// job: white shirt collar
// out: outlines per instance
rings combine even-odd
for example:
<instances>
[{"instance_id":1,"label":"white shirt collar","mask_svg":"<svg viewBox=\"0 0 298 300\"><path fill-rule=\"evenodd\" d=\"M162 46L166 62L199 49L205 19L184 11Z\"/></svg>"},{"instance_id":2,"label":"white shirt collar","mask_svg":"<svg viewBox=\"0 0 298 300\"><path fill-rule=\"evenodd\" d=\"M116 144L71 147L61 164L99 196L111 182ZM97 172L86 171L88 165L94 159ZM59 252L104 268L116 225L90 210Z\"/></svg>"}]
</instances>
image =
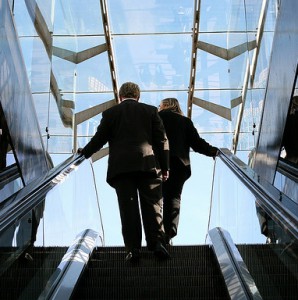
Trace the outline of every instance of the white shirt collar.
<instances>
[{"instance_id":1,"label":"white shirt collar","mask_svg":"<svg viewBox=\"0 0 298 300\"><path fill-rule=\"evenodd\" d=\"M133 100L137 101L137 99L133 98L124 98L124 100L123 98L121 102L128 100Z\"/></svg>"}]
</instances>

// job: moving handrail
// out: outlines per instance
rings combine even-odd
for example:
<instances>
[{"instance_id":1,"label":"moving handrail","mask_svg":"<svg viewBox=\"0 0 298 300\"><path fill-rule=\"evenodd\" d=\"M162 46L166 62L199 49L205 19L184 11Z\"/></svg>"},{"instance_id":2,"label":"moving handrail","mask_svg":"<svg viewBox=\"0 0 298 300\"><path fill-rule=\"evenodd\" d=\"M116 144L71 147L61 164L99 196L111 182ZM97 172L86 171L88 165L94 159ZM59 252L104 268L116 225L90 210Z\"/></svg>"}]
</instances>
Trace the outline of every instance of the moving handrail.
<instances>
[{"instance_id":1,"label":"moving handrail","mask_svg":"<svg viewBox=\"0 0 298 300\"><path fill-rule=\"evenodd\" d=\"M45 288L42 293L38 299L40 300L59 299L70 299L73 292L79 280L89 261L93 251L96 246L96 241L98 237L98 233L90 229L86 229L86 230L78 234L74 242L68 249L56 270L48 281Z\"/></svg>"},{"instance_id":2,"label":"moving handrail","mask_svg":"<svg viewBox=\"0 0 298 300\"><path fill-rule=\"evenodd\" d=\"M86 159L84 158L86 157L75 154L69 158L59 165L52 169L45 175L33 181L18 192L9 198L1 205L0 210L0 233L10 226L18 221L40 203L44 200L44 198L48 191L58 184L64 178Z\"/></svg>"},{"instance_id":3,"label":"moving handrail","mask_svg":"<svg viewBox=\"0 0 298 300\"><path fill-rule=\"evenodd\" d=\"M298 182L298 168L292 163L282 158L279 158L277 169L279 172L292 180L296 182Z\"/></svg>"},{"instance_id":4,"label":"moving handrail","mask_svg":"<svg viewBox=\"0 0 298 300\"><path fill-rule=\"evenodd\" d=\"M271 218L288 233L292 235L297 241L298 237L298 205L271 184L262 178L227 149L220 149L219 157L240 180L254 194L257 203L268 215Z\"/></svg>"},{"instance_id":5,"label":"moving handrail","mask_svg":"<svg viewBox=\"0 0 298 300\"><path fill-rule=\"evenodd\" d=\"M209 231L209 235L212 242L212 248L215 254L216 258L218 262L228 290L231 299L256 299L261 300L262 298L254 281L250 273L230 235L229 232L220 227L216 227Z\"/></svg>"}]
</instances>

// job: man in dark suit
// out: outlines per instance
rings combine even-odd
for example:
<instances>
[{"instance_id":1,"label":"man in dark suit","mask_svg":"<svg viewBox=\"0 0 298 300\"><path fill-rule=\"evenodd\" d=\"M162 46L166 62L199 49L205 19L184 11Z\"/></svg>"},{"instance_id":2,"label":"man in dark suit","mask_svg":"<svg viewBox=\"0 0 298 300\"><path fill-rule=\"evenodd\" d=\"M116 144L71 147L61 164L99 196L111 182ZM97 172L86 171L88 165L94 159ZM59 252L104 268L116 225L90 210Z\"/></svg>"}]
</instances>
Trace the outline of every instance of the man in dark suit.
<instances>
[{"instance_id":1,"label":"man in dark suit","mask_svg":"<svg viewBox=\"0 0 298 300\"><path fill-rule=\"evenodd\" d=\"M177 235L179 219L181 196L184 183L191 176L190 157L190 147L194 151L208 156L215 157L218 151L218 148L212 146L200 137L192 121L183 115L178 100L174 98L167 98L162 100L159 109L159 113L164 125L169 142L170 150L170 171L169 180L163 183L163 215L164 227L166 235L166 243L169 243L171 239Z\"/></svg>"},{"instance_id":2,"label":"man in dark suit","mask_svg":"<svg viewBox=\"0 0 298 300\"><path fill-rule=\"evenodd\" d=\"M162 180L167 180L169 165L169 151L168 142L162 122L155 107L138 102L140 97L140 89L136 83L127 82L122 85L119 91L120 103L102 113L102 118L95 134L87 145L78 151L87 158L100 149L108 142L109 146L109 155L107 177L107 181L116 191L118 198L124 243L127 251L126 261L137 261L140 256L142 233L140 210L141 210L143 225L148 249L154 252L155 256L161 259L166 259L170 257L165 247L164 234L162 219L162 192L161 188Z\"/></svg>"}]
</instances>

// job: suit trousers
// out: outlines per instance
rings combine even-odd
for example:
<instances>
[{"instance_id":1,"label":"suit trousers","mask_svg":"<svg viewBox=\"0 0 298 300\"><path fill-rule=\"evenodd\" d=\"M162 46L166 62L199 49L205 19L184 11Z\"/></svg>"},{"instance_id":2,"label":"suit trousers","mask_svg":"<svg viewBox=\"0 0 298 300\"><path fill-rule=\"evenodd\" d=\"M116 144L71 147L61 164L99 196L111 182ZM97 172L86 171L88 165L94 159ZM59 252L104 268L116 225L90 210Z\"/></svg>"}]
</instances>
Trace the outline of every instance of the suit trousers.
<instances>
[{"instance_id":1,"label":"suit trousers","mask_svg":"<svg viewBox=\"0 0 298 300\"><path fill-rule=\"evenodd\" d=\"M189 171L184 167L180 161L178 163L176 160L174 164L172 161L168 180L164 182L162 187L163 193L163 218L166 242L169 243L170 239L177 235L180 214L181 196L183 188L185 182L189 177Z\"/></svg>"},{"instance_id":2,"label":"suit trousers","mask_svg":"<svg viewBox=\"0 0 298 300\"><path fill-rule=\"evenodd\" d=\"M142 221L148 249L153 251L158 241L164 243L164 230L162 220L162 179L158 177L155 173L143 172L132 172L117 176L113 181L113 186L116 191L118 199L122 229L122 233L126 250L129 251L133 249L140 249L142 242Z\"/></svg>"}]
</instances>

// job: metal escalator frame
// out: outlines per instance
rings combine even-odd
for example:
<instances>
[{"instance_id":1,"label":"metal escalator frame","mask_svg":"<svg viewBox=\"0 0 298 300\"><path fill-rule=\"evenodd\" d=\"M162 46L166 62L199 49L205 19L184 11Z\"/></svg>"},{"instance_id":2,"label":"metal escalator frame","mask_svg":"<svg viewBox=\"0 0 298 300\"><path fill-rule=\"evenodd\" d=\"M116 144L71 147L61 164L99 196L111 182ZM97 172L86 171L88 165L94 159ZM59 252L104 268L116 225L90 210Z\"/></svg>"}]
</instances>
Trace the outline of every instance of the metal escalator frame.
<instances>
[{"instance_id":1,"label":"metal escalator frame","mask_svg":"<svg viewBox=\"0 0 298 300\"><path fill-rule=\"evenodd\" d=\"M48 281L45 289L41 294L38 299L41 300L63 300L70 299L73 292L77 284L89 261L94 249L96 246L96 241L99 236L98 232L90 229L87 229L79 234L78 234L73 244L68 249L61 261L56 270Z\"/></svg>"},{"instance_id":2,"label":"metal escalator frame","mask_svg":"<svg viewBox=\"0 0 298 300\"><path fill-rule=\"evenodd\" d=\"M63 179L79 165L85 160L85 157L75 154L59 165L49 171L44 177L36 179L10 198L6 200L0 212L0 233L3 232L10 226L18 221L35 207L43 201L48 191L58 184Z\"/></svg>"},{"instance_id":3,"label":"metal escalator frame","mask_svg":"<svg viewBox=\"0 0 298 300\"><path fill-rule=\"evenodd\" d=\"M212 247L215 254L225 281L227 289L231 299L239 300L252 299L261 300L262 298L252 277L249 272L247 267L244 262L229 233L221 228L217 227L209 230L209 235L212 242Z\"/></svg>"},{"instance_id":4,"label":"metal escalator frame","mask_svg":"<svg viewBox=\"0 0 298 300\"><path fill-rule=\"evenodd\" d=\"M2 171L0 173L0 189L4 187L7 184L11 182L20 177L20 175L18 167L16 163L13 164L7 167Z\"/></svg>"},{"instance_id":5,"label":"metal escalator frame","mask_svg":"<svg viewBox=\"0 0 298 300\"><path fill-rule=\"evenodd\" d=\"M236 156L231 153L228 149L222 148L219 152L219 157L223 162L254 195L257 203L268 215L271 218L282 228L295 239L298 240L298 205L288 197L267 181L263 179L248 166L244 163ZM285 206L289 203L289 207Z\"/></svg>"}]
</instances>

